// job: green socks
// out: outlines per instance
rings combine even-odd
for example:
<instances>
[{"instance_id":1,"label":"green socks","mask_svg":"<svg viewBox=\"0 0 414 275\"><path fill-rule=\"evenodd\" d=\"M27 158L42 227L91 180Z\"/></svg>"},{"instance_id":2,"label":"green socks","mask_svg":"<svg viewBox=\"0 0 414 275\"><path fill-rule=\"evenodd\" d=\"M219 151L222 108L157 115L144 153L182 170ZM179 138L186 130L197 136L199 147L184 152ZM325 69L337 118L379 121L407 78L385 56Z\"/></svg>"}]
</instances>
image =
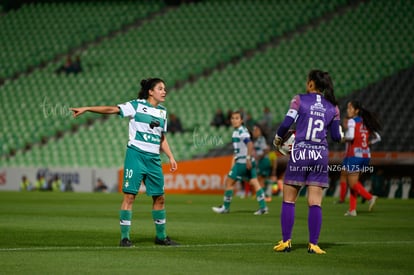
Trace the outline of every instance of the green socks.
<instances>
[{"instance_id":1,"label":"green socks","mask_svg":"<svg viewBox=\"0 0 414 275\"><path fill-rule=\"evenodd\" d=\"M256 193L256 199L258 202L261 209L267 208L266 207L265 196L263 189L259 189Z\"/></svg>"},{"instance_id":2,"label":"green socks","mask_svg":"<svg viewBox=\"0 0 414 275\"><path fill-rule=\"evenodd\" d=\"M166 213L165 209L161 210L152 210L152 216L154 221L156 232L156 237L161 240L163 240L167 237L166 232Z\"/></svg>"},{"instance_id":3,"label":"green socks","mask_svg":"<svg viewBox=\"0 0 414 275\"><path fill-rule=\"evenodd\" d=\"M233 194L233 190L225 190L224 197L224 201L223 206L224 204L225 209L229 209L231 202Z\"/></svg>"},{"instance_id":4,"label":"green socks","mask_svg":"<svg viewBox=\"0 0 414 275\"><path fill-rule=\"evenodd\" d=\"M167 237L166 234L166 211L164 210L152 210L152 215L155 225L156 231L156 235L158 239L163 240ZM120 210L120 221L121 239L125 238L130 239L130 234L129 236L130 231L132 216L132 211L128 210Z\"/></svg>"},{"instance_id":5,"label":"green socks","mask_svg":"<svg viewBox=\"0 0 414 275\"><path fill-rule=\"evenodd\" d=\"M128 238L126 239L130 239L130 237L129 235L132 217L132 211L128 210L120 210L120 225L121 235L121 239Z\"/></svg>"}]
</instances>

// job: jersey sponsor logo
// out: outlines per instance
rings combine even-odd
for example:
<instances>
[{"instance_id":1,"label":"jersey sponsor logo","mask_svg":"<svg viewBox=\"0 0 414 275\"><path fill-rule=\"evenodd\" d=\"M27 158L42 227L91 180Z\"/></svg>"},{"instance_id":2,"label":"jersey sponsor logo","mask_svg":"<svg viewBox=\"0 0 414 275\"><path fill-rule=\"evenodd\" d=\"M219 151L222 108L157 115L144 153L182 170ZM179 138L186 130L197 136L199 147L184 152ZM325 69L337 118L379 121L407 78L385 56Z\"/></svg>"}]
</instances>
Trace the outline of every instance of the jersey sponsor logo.
<instances>
[{"instance_id":1,"label":"jersey sponsor logo","mask_svg":"<svg viewBox=\"0 0 414 275\"><path fill-rule=\"evenodd\" d=\"M365 148L360 148L356 147L358 148L354 148L354 154L352 154L356 157L366 157L370 158L371 157L370 150L369 148L363 149Z\"/></svg>"},{"instance_id":2,"label":"jersey sponsor logo","mask_svg":"<svg viewBox=\"0 0 414 275\"><path fill-rule=\"evenodd\" d=\"M148 134L144 134L142 135L144 140L147 142L156 143L160 143L160 137Z\"/></svg>"}]
</instances>

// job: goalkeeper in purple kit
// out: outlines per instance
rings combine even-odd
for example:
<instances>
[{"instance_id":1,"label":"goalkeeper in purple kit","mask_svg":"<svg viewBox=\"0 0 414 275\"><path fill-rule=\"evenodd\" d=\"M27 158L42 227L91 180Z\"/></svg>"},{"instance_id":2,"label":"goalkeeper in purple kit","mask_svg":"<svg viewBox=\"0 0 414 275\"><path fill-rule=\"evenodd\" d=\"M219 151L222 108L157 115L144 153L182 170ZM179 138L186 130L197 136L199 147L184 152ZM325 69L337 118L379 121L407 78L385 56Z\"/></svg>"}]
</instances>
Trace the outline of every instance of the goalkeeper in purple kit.
<instances>
[{"instance_id":1,"label":"goalkeeper in purple kit","mask_svg":"<svg viewBox=\"0 0 414 275\"><path fill-rule=\"evenodd\" d=\"M296 123L295 141L294 141L285 173L283 191L283 199L281 211L281 218L282 240L273 249L277 252L291 252L291 238L295 217L295 203L300 190L305 185L308 189L308 224L309 236L308 253L325 254L326 252L319 247L318 243L322 222L322 207L323 189L328 187L328 160L329 156L327 134L329 129L333 141L340 141L342 137L340 123L340 113L334 93L333 84L329 73L318 70L313 70L309 72L306 84L306 94L296 95L291 101L289 110L277 132L273 143L278 150L281 146L284 138L292 124Z\"/></svg>"}]
</instances>

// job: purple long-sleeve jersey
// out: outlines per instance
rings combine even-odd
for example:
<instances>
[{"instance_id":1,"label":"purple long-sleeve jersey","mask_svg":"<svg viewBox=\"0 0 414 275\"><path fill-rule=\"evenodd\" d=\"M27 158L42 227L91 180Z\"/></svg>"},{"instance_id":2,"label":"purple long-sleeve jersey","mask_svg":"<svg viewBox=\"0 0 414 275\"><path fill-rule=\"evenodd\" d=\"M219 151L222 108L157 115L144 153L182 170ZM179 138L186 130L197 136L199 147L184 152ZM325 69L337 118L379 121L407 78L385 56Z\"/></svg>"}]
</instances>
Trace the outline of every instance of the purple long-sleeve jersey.
<instances>
[{"instance_id":1,"label":"purple long-sleeve jersey","mask_svg":"<svg viewBox=\"0 0 414 275\"><path fill-rule=\"evenodd\" d=\"M304 94L296 95L291 101L290 108L276 134L281 137L285 136L291 125L296 121L296 133L295 143L304 142L310 144L328 145L327 140L327 133L329 129L331 133L331 138L335 141L341 141L340 124L340 115L339 108L324 98L321 94L315 93Z\"/></svg>"}]
</instances>

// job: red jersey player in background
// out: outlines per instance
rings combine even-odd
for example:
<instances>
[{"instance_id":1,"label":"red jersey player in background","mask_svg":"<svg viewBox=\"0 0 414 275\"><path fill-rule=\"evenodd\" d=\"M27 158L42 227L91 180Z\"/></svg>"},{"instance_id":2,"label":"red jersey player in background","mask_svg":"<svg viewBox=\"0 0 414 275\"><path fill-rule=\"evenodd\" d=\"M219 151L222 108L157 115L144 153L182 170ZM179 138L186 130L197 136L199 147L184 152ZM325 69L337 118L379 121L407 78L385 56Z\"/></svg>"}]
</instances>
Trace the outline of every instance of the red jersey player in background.
<instances>
[{"instance_id":1,"label":"red jersey player in background","mask_svg":"<svg viewBox=\"0 0 414 275\"><path fill-rule=\"evenodd\" d=\"M357 101L350 101L347 105L347 117L348 115L347 127L344 139L346 143L346 155L343 164L343 173L346 173L346 180L350 189L349 210L344 214L347 216L356 216L357 196L360 195L365 199L369 201L369 210L371 212L376 201L377 197L368 192L364 187L359 180L361 173L369 170L368 168L371 156L369 145L379 142L381 138L378 132L381 130L381 125L375 116L369 111L362 107L361 103Z\"/></svg>"}]
</instances>

